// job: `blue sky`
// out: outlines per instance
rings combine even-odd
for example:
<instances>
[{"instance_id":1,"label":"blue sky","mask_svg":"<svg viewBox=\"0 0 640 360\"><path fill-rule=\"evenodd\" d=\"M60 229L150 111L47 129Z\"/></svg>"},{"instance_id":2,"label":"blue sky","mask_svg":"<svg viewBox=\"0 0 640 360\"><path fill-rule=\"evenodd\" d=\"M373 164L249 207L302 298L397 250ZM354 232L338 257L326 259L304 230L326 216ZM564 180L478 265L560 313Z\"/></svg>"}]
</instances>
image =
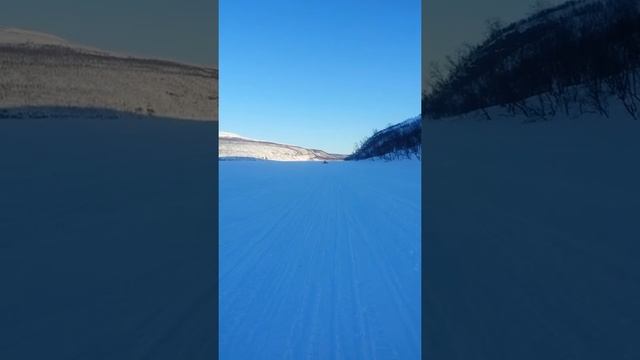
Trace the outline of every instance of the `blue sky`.
<instances>
[{"instance_id":1,"label":"blue sky","mask_svg":"<svg viewBox=\"0 0 640 360\"><path fill-rule=\"evenodd\" d=\"M420 113L421 75L420 39L421 35L421 0L382 1L378 0L325 1L313 0L220 0L220 129L259 139L275 141L340 153L351 153L353 144L372 132L374 128L381 129L390 123L397 123Z\"/></svg>"},{"instance_id":2,"label":"blue sky","mask_svg":"<svg viewBox=\"0 0 640 360\"><path fill-rule=\"evenodd\" d=\"M213 65L217 63L217 0L116 0L104 1L82 0L17 0L3 2L0 18L0 26L20 28L54 34L74 42L103 49L137 55L175 60L194 64Z\"/></svg>"}]
</instances>

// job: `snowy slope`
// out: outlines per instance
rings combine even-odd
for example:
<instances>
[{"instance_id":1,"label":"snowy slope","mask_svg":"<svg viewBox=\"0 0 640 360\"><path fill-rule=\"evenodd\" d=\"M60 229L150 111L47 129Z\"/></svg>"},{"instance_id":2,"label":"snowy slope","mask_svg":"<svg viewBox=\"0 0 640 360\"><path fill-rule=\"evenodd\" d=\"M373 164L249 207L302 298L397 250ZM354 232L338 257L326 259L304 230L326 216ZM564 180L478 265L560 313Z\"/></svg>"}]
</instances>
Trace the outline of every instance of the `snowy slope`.
<instances>
[{"instance_id":1,"label":"snowy slope","mask_svg":"<svg viewBox=\"0 0 640 360\"><path fill-rule=\"evenodd\" d=\"M167 61L123 56L72 44L55 36L16 29L0 28L0 108L29 107L70 107L97 108L184 119L217 120L217 69L188 65Z\"/></svg>"},{"instance_id":2,"label":"snowy slope","mask_svg":"<svg viewBox=\"0 0 640 360\"><path fill-rule=\"evenodd\" d=\"M0 339L0 359L24 360L39 359L171 359L214 359L216 355L215 316L216 287L214 253L217 228L213 217L217 215L215 150L217 123L159 119L24 118L0 120Z\"/></svg>"},{"instance_id":3,"label":"snowy slope","mask_svg":"<svg viewBox=\"0 0 640 360\"><path fill-rule=\"evenodd\" d=\"M352 154L348 156L347 160L358 160L377 157L391 156L396 157L409 156L412 154L420 153L421 141L422 118L418 116L388 127L375 133L369 138Z\"/></svg>"},{"instance_id":4,"label":"snowy slope","mask_svg":"<svg viewBox=\"0 0 640 360\"><path fill-rule=\"evenodd\" d=\"M640 359L637 336L640 332L640 271L638 266L640 230L637 219L640 202L638 159L640 152L640 122L633 120L620 103L611 100L609 120L593 113L572 119L558 115L547 121L531 122L529 118L504 116L500 109L490 109L492 120L479 113L447 119L424 122L425 151L424 208L424 272L427 276L424 309L427 342L422 345L427 359Z\"/></svg>"},{"instance_id":5,"label":"snowy slope","mask_svg":"<svg viewBox=\"0 0 640 360\"><path fill-rule=\"evenodd\" d=\"M234 138L241 139L252 140L259 141L257 140L245 137L242 136L234 133L222 131L220 131L219 134L219 138L222 139Z\"/></svg>"},{"instance_id":6,"label":"snowy slope","mask_svg":"<svg viewBox=\"0 0 640 360\"><path fill-rule=\"evenodd\" d=\"M319 150L302 148L298 146L282 144L266 141L252 139L228 132L221 132L219 135L219 157L222 159L254 159L284 161L311 161L334 160L342 160L345 156L337 154L332 154Z\"/></svg>"},{"instance_id":7,"label":"snowy slope","mask_svg":"<svg viewBox=\"0 0 640 360\"><path fill-rule=\"evenodd\" d=\"M420 163L416 161L376 162L333 162L326 164L314 162L285 163L281 162L237 161L220 163L220 359L391 359L420 360Z\"/></svg>"},{"instance_id":8,"label":"snowy slope","mask_svg":"<svg viewBox=\"0 0 640 360\"><path fill-rule=\"evenodd\" d=\"M484 40L476 45L465 46L441 72L434 66L428 89L424 95L422 113L435 118L448 117L497 105L509 107L515 112L532 112L522 107L521 100L541 94L539 103L545 111L562 109L567 102L595 103L593 107L598 107L601 93L612 93L638 98L638 70L640 66L640 2L636 0L589 0L585 1L568 1L558 6L540 10L520 21L512 23L504 27L494 24ZM574 93L571 88L585 84L590 89L587 94Z\"/></svg>"}]
</instances>

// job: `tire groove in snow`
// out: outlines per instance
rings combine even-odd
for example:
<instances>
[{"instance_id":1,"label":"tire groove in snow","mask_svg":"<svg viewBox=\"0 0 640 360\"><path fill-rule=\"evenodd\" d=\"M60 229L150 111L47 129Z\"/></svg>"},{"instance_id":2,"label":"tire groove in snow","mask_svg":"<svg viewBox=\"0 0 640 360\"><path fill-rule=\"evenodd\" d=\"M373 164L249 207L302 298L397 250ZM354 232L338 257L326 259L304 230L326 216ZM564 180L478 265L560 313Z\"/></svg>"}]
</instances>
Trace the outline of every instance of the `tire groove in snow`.
<instances>
[{"instance_id":1,"label":"tire groove in snow","mask_svg":"<svg viewBox=\"0 0 640 360\"><path fill-rule=\"evenodd\" d=\"M220 163L220 349L221 359L416 359L420 358L419 337L420 316L419 299L420 274L415 267L419 263L420 231L419 212L420 162L366 162L308 163L241 162Z\"/></svg>"}]
</instances>

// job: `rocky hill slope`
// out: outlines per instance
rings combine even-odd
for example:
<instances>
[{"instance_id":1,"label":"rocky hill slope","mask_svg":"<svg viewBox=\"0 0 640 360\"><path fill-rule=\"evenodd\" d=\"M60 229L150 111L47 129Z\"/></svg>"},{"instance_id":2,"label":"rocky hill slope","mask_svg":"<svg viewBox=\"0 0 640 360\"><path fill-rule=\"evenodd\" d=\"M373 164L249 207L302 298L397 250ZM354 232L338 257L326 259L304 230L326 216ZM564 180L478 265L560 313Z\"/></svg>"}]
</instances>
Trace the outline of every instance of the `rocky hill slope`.
<instances>
[{"instance_id":1,"label":"rocky hill slope","mask_svg":"<svg viewBox=\"0 0 640 360\"><path fill-rule=\"evenodd\" d=\"M15 29L0 28L0 108L6 109L24 107L64 107L95 108L182 119L205 120L218 120L218 71L213 68L183 64L170 61L131 57L97 50L72 44L55 36Z\"/></svg>"}]
</instances>

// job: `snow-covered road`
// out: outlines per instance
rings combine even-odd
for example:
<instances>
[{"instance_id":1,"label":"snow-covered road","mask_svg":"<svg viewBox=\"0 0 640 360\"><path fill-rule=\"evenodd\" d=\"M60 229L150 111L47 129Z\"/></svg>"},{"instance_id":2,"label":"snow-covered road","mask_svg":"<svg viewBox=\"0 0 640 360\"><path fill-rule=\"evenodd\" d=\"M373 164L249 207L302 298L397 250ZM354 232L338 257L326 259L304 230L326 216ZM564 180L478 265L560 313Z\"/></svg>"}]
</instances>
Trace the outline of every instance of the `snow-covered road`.
<instances>
[{"instance_id":1,"label":"snow-covered road","mask_svg":"<svg viewBox=\"0 0 640 360\"><path fill-rule=\"evenodd\" d=\"M12 360L33 359L213 359L215 355L215 250L216 222L215 155L217 123L154 119L50 119L1 119L0 127L0 359Z\"/></svg>"},{"instance_id":2,"label":"snow-covered road","mask_svg":"<svg viewBox=\"0 0 640 360\"><path fill-rule=\"evenodd\" d=\"M426 202L424 210L425 248L424 266L426 295L424 306L426 342L422 344L426 357L432 359L512 359L527 360L552 359L640 359L640 264L640 227L637 219L640 206L640 173L638 167L640 123L619 112L609 119L585 116L578 119L558 119L525 125L521 119L495 117L490 121L467 119L451 121L433 121L425 125L425 165L427 173L423 185Z\"/></svg>"},{"instance_id":3,"label":"snow-covered road","mask_svg":"<svg viewBox=\"0 0 640 360\"><path fill-rule=\"evenodd\" d=\"M420 163L416 161L379 162L307 162L289 163L254 161L229 161L220 163L220 354L222 360L251 359L420 359Z\"/></svg>"}]
</instances>

